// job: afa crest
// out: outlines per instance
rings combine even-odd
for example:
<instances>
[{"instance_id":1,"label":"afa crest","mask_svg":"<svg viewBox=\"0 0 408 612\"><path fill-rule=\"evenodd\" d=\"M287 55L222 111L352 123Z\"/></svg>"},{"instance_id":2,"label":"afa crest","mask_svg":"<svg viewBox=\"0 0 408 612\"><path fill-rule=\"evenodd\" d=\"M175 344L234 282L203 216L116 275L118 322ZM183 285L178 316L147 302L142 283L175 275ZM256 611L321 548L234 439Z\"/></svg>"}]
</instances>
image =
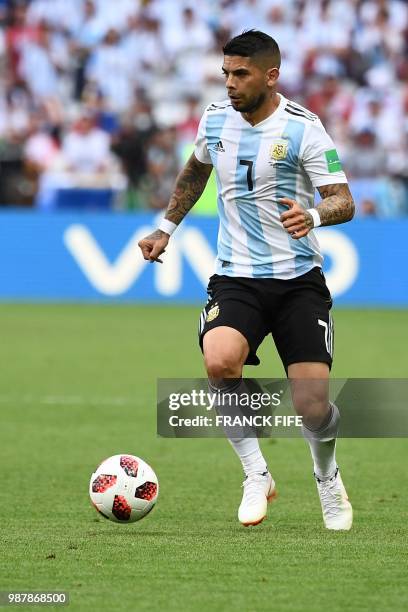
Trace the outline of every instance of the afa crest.
<instances>
[{"instance_id":1,"label":"afa crest","mask_svg":"<svg viewBox=\"0 0 408 612\"><path fill-rule=\"evenodd\" d=\"M212 321L219 316L219 307L217 303L215 304L214 304L208 312L207 314L206 321L208 323Z\"/></svg>"},{"instance_id":2,"label":"afa crest","mask_svg":"<svg viewBox=\"0 0 408 612\"><path fill-rule=\"evenodd\" d=\"M270 157L277 161L285 159L287 157L288 149L288 140L281 139L276 141L271 145L270 152Z\"/></svg>"}]
</instances>

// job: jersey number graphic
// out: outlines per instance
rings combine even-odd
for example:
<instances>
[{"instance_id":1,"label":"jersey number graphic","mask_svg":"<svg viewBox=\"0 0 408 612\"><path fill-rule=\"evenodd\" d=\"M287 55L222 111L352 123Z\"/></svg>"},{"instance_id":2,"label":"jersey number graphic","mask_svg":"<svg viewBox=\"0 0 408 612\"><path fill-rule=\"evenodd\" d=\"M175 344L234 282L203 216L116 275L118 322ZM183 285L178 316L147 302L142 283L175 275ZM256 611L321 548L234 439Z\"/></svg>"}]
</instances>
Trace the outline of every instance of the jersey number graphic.
<instances>
[{"instance_id":1,"label":"jersey number graphic","mask_svg":"<svg viewBox=\"0 0 408 612\"><path fill-rule=\"evenodd\" d=\"M326 349L330 356L332 356L333 336L333 325L331 316L329 316L329 323L325 322L324 320L318 319L318 323L320 326L324 328L325 338L325 343Z\"/></svg>"},{"instance_id":2,"label":"jersey number graphic","mask_svg":"<svg viewBox=\"0 0 408 612\"><path fill-rule=\"evenodd\" d=\"M253 190L253 182L252 175L253 161L245 160L240 160L240 165L244 165L248 167L247 172L247 178L248 190L251 191Z\"/></svg>"}]
</instances>

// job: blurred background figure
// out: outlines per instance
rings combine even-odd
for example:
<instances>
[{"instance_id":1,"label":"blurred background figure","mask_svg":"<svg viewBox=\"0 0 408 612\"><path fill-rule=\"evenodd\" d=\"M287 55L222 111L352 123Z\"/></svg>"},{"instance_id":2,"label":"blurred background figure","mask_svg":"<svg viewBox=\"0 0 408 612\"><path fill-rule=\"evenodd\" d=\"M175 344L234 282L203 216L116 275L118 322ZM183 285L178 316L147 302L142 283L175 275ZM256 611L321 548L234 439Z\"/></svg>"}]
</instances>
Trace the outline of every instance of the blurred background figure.
<instances>
[{"instance_id":1,"label":"blurred background figure","mask_svg":"<svg viewBox=\"0 0 408 612\"><path fill-rule=\"evenodd\" d=\"M86 69L86 80L95 84L98 89L107 100L109 108L115 112L120 113L125 111L132 102L134 86L134 67L128 60L125 50L121 45L121 38L117 30L113 29L109 29L102 41L91 54Z\"/></svg>"},{"instance_id":2,"label":"blurred background figure","mask_svg":"<svg viewBox=\"0 0 408 612\"><path fill-rule=\"evenodd\" d=\"M159 210L167 207L169 196L173 187L175 177L179 169L179 163L177 158L176 137L176 130L173 126L168 128L157 131L150 140L147 155L147 171L142 184L142 190L144 193L144 199L149 208Z\"/></svg>"},{"instance_id":3,"label":"blurred background figure","mask_svg":"<svg viewBox=\"0 0 408 612\"><path fill-rule=\"evenodd\" d=\"M40 112L31 115L29 128L23 151L23 163L24 175L27 185L26 192L28 192L32 200L35 198L39 188L39 182L42 175L53 167L57 162L60 151L60 142L58 129L55 128L47 123L46 114Z\"/></svg>"},{"instance_id":4,"label":"blurred background figure","mask_svg":"<svg viewBox=\"0 0 408 612\"><path fill-rule=\"evenodd\" d=\"M71 126L63 138L62 143L62 159L65 169L69 172L78 177L78 181L84 180L91 186L94 181L98 182L100 180L104 181L112 161L110 150L110 140L108 134L96 126L94 115L85 109L82 109L78 118Z\"/></svg>"},{"instance_id":5,"label":"blurred background figure","mask_svg":"<svg viewBox=\"0 0 408 612\"><path fill-rule=\"evenodd\" d=\"M344 159L344 163L350 178L368 178L383 177L386 173L386 154L384 150L378 142L375 132L372 129L364 128L354 135L353 143Z\"/></svg>"},{"instance_id":6,"label":"blurred background figure","mask_svg":"<svg viewBox=\"0 0 408 612\"><path fill-rule=\"evenodd\" d=\"M39 204L43 199L36 194L43 184L42 176L63 171L73 185L82 184L91 167L94 179L85 184L112 184L111 176L121 176L121 198L115 200L117 209L165 207L171 185L191 146L202 111L208 102L227 97L222 72L222 47L226 40L245 29L259 28L274 36L282 48L283 67L280 91L319 115L334 139L351 178L359 184L369 178L380 186L375 193L357 195L358 213L371 208L365 202L372 202L377 216L408 214L408 155L408 4L400 0L277 0L215 0L198 4L187 0L35 0L9 0L0 4L0 169L2 173L0 205ZM398 206L384 207L384 195L391 189L398 194ZM72 119L79 107L93 114L92 126L86 116L73 126ZM89 144L87 156L80 152L83 141Z\"/></svg>"},{"instance_id":7,"label":"blurred background figure","mask_svg":"<svg viewBox=\"0 0 408 612\"><path fill-rule=\"evenodd\" d=\"M36 203L39 208L50 210L59 205L59 197L64 198L64 190L81 189L110 190L125 189L126 181L118 162L111 150L111 139L108 133L97 126L95 114L90 110L83 107L78 110L78 114L61 138L60 149L50 156L50 162L39 171L39 185ZM71 190L68 197L75 197ZM36 134L37 142L41 134ZM43 146L46 146L43 134Z\"/></svg>"}]
</instances>

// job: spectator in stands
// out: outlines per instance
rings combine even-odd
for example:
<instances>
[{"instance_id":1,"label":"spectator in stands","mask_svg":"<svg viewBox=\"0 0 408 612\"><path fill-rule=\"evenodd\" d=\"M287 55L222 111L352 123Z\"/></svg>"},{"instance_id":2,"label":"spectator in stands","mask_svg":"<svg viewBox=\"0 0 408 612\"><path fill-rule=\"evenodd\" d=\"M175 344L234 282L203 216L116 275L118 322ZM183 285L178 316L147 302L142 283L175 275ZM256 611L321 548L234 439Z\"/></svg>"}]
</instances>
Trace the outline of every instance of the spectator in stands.
<instances>
[{"instance_id":1,"label":"spectator in stands","mask_svg":"<svg viewBox=\"0 0 408 612\"><path fill-rule=\"evenodd\" d=\"M384 150L378 143L375 132L372 129L364 128L355 134L353 140L353 144L349 149L347 154L343 158L346 171L350 178L356 178L383 177L386 173L386 154Z\"/></svg>"},{"instance_id":2,"label":"spectator in stands","mask_svg":"<svg viewBox=\"0 0 408 612\"><path fill-rule=\"evenodd\" d=\"M97 11L94 0L85 0L83 7L83 16L74 33L74 43L77 49L78 49L88 52L101 42L106 33L106 24Z\"/></svg>"},{"instance_id":3,"label":"spectator in stands","mask_svg":"<svg viewBox=\"0 0 408 612\"><path fill-rule=\"evenodd\" d=\"M108 102L111 109L117 112L124 112L132 102L133 92L135 88L134 76L134 68L129 62L125 51L121 45L121 38L118 32L113 29L109 29L100 45L91 54L86 70L86 77L96 85Z\"/></svg>"},{"instance_id":4,"label":"spectator in stands","mask_svg":"<svg viewBox=\"0 0 408 612\"><path fill-rule=\"evenodd\" d=\"M83 17L74 32L71 44L72 53L75 59L74 70L74 96L76 100L80 100L82 96L86 81L86 68L91 52L102 40L106 32L106 25L97 12L96 5L94 0L85 0L83 7Z\"/></svg>"},{"instance_id":5,"label":"spectator in stands","mask_svg":"<svg viewBox=\"0 0 408 612\"><path fill-rule=\"evenodd\" d=\"M39 186L39 181L42 174L54 166L60 153L60 147L58 130L47 122L46 111L40 112L36 114L31 115L28 137L25 143L23 154L23 170L26 195L33 203Z\"/></svg>"},{"instance_id":6,"label":"spectator in stands","mask_svg":"<svg viewBox=\"0 0 408 612\"><path fill-rule=\"evenodd\" d=\"M214 43L213 35L208 25L204 22L199 20L198 16L191 7L184 9L180 26L182 31L187 34L181 37L179 32L170 31L167 36L166 47L170 57L174 59L174 68L177 79L177 86L183 93L188 94L202 88L204 76L203 64L205 55L212 47Z\"/></svg>"},{"instance_id":7,"label":"spectator in stands","mask_svg":"<svg viewBox=\"0 0 408 612\"><path fill-rule=\"evenodd\" d=\"M327 75L342 76L346 73L345 64L349 51L351 32L346 23L338 19L331 14L331 5L330 0L321 0L315 3L318 10L316 17L305 19L304 25L300 33L300 39L302 47L305 51L306 55L305 60L305 68L308 73L312 72L319 75Z\"/></svg>"},{"instance_id":8,"label":"spectator in stands","mask_svg":"<svg viewBox=\"0 0 408 612\"><path fill-rule=\"evenodd\" d=\"M177 175L180 165L178 161L176 147L176 132L174 128L167 128L159 131L152 137L147 155L147 166L148 172L143 183L142 188L149 208L156 209L162 209L166 207L168 203L169 194L173 186L175 177Z\"/></svg>"},{"instance_id":9,"label":"spectator in stands","mask_svg":"<svg viewBox=\"0 0 408 612\"><path fill-rule=\"evenodd\" d=\"M28 86L34 100L38 103L44 103L48 101L56 106L61 106L59 96L59 80L58 67L52 53L51 44L50 31L49 27L44 24L38 29L36 41L26 41L21 47L21 55L18 67L18 75Z\"/></svg>"},{"instance_id":10,"label":"spectator in stands","mask_svg":"<svg viewBox=\"0 0 408 612\"><path fill-rule=\"evenodd\" d=\"M87 108L81 108L77 117L62 139L60 155L56 157L53 164L40 176L39 185L39 191L36 204L40 208L50 210L56 205L58 191L66 188L111 189L124 188L126 184L125 178L121 171L117 160L110 151L110 136L95 125L95 117Z\"/></svg>"},{"instance_id":11,"label":"spectator in stands","mask_svg":"<svg viewBox=\"0 0 408 612\"><path fill-rule=\"evenodd\" d=\"M288 97L299 95L299 86L302 82L302 68L304 56L304 51L301 44L299 44L299 38L297 30L298 25L293 19L289 19L290 15L289 7L282 4L276 4L268 9L266 13L265 31L272 32L275 39L279 41L282 59L285 69L281 74L280 79L280 86ZM294 39L297 43L293 44Z\"/></svg>"},{"instance_id":12,"label":"spectator in stands","mask_svg":"<svg viewBox=\"0 0 408 612\"><path fill-rule=\"evenodd\" d=\"M243 0L239 2L235 2L223 1L223 15L221 18L223 27L231 30L232 36L238 35L243 29L243 23L247 28L251 27L255 29L266 30L265 9L265 2L260 2L257 0Z\"/></svg>"},{"instance_id":13,"label":"spectator in stands","mask_svg":"<svg viewBox=\"0 0 408 612\"><path fill-rule=\"evenodd\" d=\"M27 24L27 7L25 3L20 2L10 6L9 11L9 24L6 30L6 46L8 54L8 69L10 70L13 81L16 81L18 77L18 69L22 50L25 45L29 43L36 43L38 36L38 29L36 25Z\"/></svg>"},{"instance_id":14,"label":"spectator in stands","mask_svg":"<svg viewBox=\"0 0 408 612\"><path fill-rule=\"evenodd\" d=\"M112 150L122 162L123 169L129 181L129 190L127 194L125 208L137 208L146 207L146 188L147 182L145 178L148 171L147 159L150 144L158 130L152 115L152 108L144 92L139 92L134 104L123 117L122 125L120 131L113 136Z\"/></svg>"},{"instance_id":15,"label":"spectator in stands","mask_svg":"<svg viewBox=\"0 0 408 612\"><path fill-rule=\"evenodd\" d=\"M309 91L304 100L305 106L318 115L328 131L336 142L340 154L349 147L349 127L350 117L354 107L354 103L353 90L347 82L332 75L316 78L308 86Z\"/></svg>"},{"instance_id":16,"label":"spectator in stands","mask_svg":"<svg viewBox=\"0 0 408 612\"><path fill-rule=\"evenodd\" d=\"M27 167L31 173L38 175L53 166L60 150L60 145L57 133L53 127L47 124L45 114L40 113L31 115L27 139L24 148L24 157Z\"/></svg>"},{"instance_id":17,"label":"spectator in stands","mask_svg":"<svg viewBox=\"0 0 408 612\"><path fill-rule=\"evenodd\" d=\"M403 174L406 161L407 133L400 127L404 125L404 112L403 98L400 91L391 90L386 94L367 89L361 91L355 98L355 104L350 121L351 128L357 132L365 129L373 131L380 146L386 153L386 165L383 172L393 175Z\"/></svg>"},{"instance_id":18,"label":"spectator in stands","mask_svg":"<svg viewBox=\"0 0 408 612\"><path fill-rule=\"evenodd\" d=\"M25 2L28 6L27 17L27 23L36 25L45 23L54 29L60 29L72 32L77 28L82 19L82 8L83 0L76 1L68 0L29 0Z\"/></svg>"},{"instance_id":19,"label":"spectator in stands","mask_svg":"<svg viewBox=\"0 0 408 612\"><path fill-rule=\"evenodd\" d=\"M163 36L161 34L161 24L159 20L151 17L146 13L142 12L139 16L130 18L122 40L122 48L130 65L132 65L134 74L137 75L137 84L138 88L149 89L154 86L154 82L163 77L170 69L171 64L164 46Z\"/></svg>"},{"instance_id":20,"label":"spectator in stands","mask_svg":"<svg viewBox=\"0 0 408 612\"><path fill-rule=\"evenodd\" d=\"M177 138L182 147L183 144L188 144L194 142L197 132L201 115L200 99L195 95L192 94L187 96L185 100L186 106L186 112L185 117L177 126Z\"/></svg>"},{"instance_id":21,"label":"spectator in stands","mask_svg":"<svg viewBox=\"0 0 408 612\"><path fill-rule=\"evenodd\" d=\"M110 150L110 139L107 133L95 126L95 117L86 109L81 109L80 115L62 140L62 154L66 170L73 173L78 173L88 176L88 182L93 183L94 181L99 182L99 176L105 174L110 168L112 161Z\"/></svg>"},{"instance_id":22,"label":"spectator in stands","mask_svg":"<svg viewBox=\"0 0 408 612\"><path fill-rule=\"evenodd\" d=\"M22 144L27 136L30 123L30 109L31 101L30 94L23 83L19 85L15 84L9 84L4 93L0 93L0 142L3 141L3 148L6 148L9 144L14 143Z\"/></svg>"}]
</instances>

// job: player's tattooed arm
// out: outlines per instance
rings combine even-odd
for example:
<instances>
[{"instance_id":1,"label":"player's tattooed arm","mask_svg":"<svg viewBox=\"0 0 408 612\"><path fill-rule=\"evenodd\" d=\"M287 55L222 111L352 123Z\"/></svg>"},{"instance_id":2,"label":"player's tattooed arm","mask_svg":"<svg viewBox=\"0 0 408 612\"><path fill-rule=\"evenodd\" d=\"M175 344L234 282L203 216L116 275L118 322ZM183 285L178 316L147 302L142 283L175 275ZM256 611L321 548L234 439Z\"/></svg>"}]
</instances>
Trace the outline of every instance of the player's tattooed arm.
<instances>
[{"instance_id":1,"label":"player's tattooed arm","mask_svg":"<svg viewBox=\"0 0 408 612\"><path fill-rule=\"evenodd\" d=\"M354 215L354 204L353 199L347 184L334 184L317 188L323 200L316 208L319 214L321 221L321 225L332 225L346 222L352 219ZM310 212L306 209L299 205L296 201L289 198L281 198L279 202L290 209L282 214L280 218L284 228L290 234L293 239L298 239L307 235L314 226L314 220Z\"/></svg>"},{"instance_id":2,"label":"player's tattooed arm","mask_svg":"<svg viewBox=\"0 0 408 612\"><path fill-rule=\"evenodd\" d=\"M317 188L322 198L322 202L316 207L321 220L321 225L325 226L343 223L349 221L353 218L355 209L353 198L348 185L345 183L322 186Z\"/></svg>"},{"instance_id":3,"label":"player's tattooed arm","mask_svg":"<svg viewBox=\"0 0 408 612\"><path fill-rule=\"evenodd\" d=\"M203 192L212 170L212 165L199 162L193 153L177 177L173 193L171 196L165 215L166 220L178 225L197 201ZM153 262L163 263L160 256L165 250L171 236L160 228L145 237L138 244L142 252L144 259Z\"/></svg>"},{"instance_id":4,"label":"player's tattooed arm","mask_svg":"<svg viewBox=\"0 0 408 612\"><path fill-rule=\"evenodd\" d=\"M169 204L165 216L166 219L178 225L197 201L203 192L213 168L211 164L206 164L199 162L193 153L182 170L177 177L173 193L170 198Z\"/></svg>"}]
</instances>

